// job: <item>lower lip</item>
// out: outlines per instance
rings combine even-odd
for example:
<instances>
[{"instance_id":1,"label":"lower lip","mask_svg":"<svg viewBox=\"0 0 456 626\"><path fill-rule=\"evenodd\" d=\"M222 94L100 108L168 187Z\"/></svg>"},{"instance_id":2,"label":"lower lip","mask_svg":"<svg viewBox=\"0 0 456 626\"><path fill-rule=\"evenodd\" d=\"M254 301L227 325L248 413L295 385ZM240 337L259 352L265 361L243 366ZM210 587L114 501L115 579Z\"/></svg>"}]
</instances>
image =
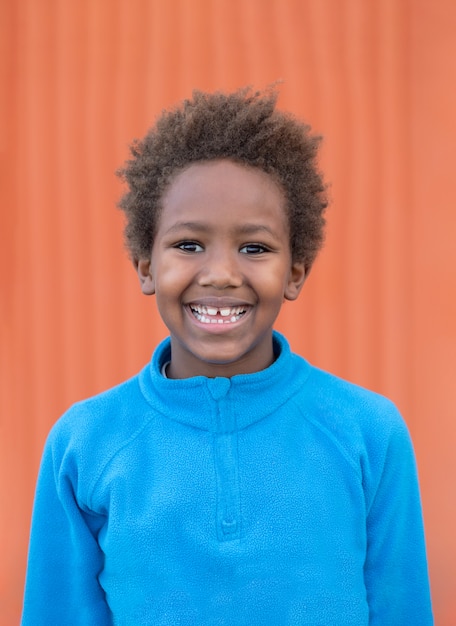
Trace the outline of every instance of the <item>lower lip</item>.
<instances>
[{"instance_id":1,"label":"lower lip","mask_svg":"<svg viewBox=\"0 0 456 626\"><path fill-rule=\"evenodd\" d=\"M247 309L245 313L237 320L235 322L229 321L223 321L223 323L218 322L203 322L197 319L193 313L190 307L185 307L186 311L192 322L194 324L206 332L214 334L221 334L229 331L239 326L243 321L249 315L251 308ZM225 319L221 317L217 319Z\"/></svg>"}]
</instances>

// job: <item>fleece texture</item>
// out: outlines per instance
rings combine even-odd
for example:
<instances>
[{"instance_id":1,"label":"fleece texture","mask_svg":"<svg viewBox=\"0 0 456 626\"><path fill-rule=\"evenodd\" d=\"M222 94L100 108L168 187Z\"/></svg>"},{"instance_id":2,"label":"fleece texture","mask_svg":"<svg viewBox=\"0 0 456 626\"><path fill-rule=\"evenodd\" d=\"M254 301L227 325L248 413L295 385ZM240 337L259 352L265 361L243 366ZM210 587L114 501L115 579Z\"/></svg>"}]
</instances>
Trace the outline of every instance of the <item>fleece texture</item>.
<instances>
[{"instance_id":1,"label":"fleece texture","mask_svg":"<svg viewBox=\"0 0 456 626\"><path fill-rule=\"evenodd\" d=\"M160 370L170 357L169 339L157 347L151 363L132 379L100 395L73 406L53 427L45 448L36 493L22 626L306 626L427 626L433 624L431 610L420 501L414 456L407 428L391 401L319 370L291 352L285 337L274 333L276 361L263 372L226 378L165 379Z\"/></svg>"}]
</instances>

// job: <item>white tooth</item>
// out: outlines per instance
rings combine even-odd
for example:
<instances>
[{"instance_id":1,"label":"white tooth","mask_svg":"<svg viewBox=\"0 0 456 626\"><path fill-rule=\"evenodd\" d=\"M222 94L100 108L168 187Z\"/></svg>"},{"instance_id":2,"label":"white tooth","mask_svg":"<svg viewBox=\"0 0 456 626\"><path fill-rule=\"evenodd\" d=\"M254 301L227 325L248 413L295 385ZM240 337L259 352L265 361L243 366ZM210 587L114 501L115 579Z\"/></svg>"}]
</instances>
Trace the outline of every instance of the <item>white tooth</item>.
<instances>
[{"instance_id":1,"label":"white tooth","mask_svg":"<svg viewBox=\"0 0 456 626\"><path fill-rule=\"evenodd\" d=\"M236 316L232 316L231 318L231 322L235 322L237 321L237 317Z\"/></svg>"},{"instance_id":2,"label":"white tooth","mask_svg":"<svg viewBox=\"0 0 456 626\"><path fill-rule=\"evenodd\" d=\"M223 320L219 318L218 320L217 320L219 324L223 324L225 322Z\"/></svg>"},{"instance_id":3,"label":"white tooth","mask_svg":"<svg viewBox=\"0 0 456 626\"><path fill-rule=\"evenodd\" d=\"M210 323L215 324L219 323L218 322L218 320L217 319L214 319L210 320Z\"/></svg>"},{"instance_id":4,"label":"white tooth","mask_svg":"<svg viewBox=\"0 0 456 626\"><path fill-rule=\"evenodd\" d=\"M207 314L213 316L217 315L218 310L217 308L207 307Z\"/></svg>"},{"instance_id":5,"label":"white tooth","mask_svg":"<svg viewBox=\"0 0 456 626\"><path fill-rule=\"evenodd\" d=\"M221 308L220 311L221 316L226 317L228 317L232 312L233 311L229 308Z\"/></svg>"},{"instance_id":6,"label":"white tooth","mask_svg":"<svg viewBox=\"0 0 456 626\"><path fill-rule=\"evenodd\" d=\"M200 308L202 309L202 313L206 315L208 313L207 308L208 307L204 306Z\"/></svg>"}]
</instances>

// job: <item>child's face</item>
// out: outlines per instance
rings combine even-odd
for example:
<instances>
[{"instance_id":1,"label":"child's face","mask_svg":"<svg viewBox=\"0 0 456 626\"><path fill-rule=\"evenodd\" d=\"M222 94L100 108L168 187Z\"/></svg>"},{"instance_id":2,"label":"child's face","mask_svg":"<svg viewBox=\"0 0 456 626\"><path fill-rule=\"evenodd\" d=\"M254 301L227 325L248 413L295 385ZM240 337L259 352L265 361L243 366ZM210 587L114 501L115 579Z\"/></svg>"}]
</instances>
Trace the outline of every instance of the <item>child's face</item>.
<instances>
[{"instance_id":1,"label":"child's face","mask_svg":"<svg viewBox=\"0 0 456 626\"><path fill-rule=\"evenodd\" d=\"M273 360L272 329L284 299L293 300L298 296L305 278L305 269L303 263L292 263L284 194L272 178L261 170L245 167L227 160L220 160L193 164L178 174L163 197L161 212L151 258L138 261L138 272L144 294L155 294L160 314L171 335L172 360L168 370L168 377L183 378L197 375L214 376L230 376L258 371L270 365Z\"/></svg>"}]
</instances>

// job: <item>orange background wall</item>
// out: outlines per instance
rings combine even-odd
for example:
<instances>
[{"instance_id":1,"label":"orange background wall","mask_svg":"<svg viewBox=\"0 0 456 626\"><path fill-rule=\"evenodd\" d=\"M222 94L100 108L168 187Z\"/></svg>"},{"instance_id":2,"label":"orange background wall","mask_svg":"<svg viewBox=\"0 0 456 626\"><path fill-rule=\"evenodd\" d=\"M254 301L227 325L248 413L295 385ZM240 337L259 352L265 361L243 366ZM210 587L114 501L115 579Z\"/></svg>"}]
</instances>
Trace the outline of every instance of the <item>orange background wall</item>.
<instances>
[{"instance_id":1,"label":"orange background wall","mask_svg":"<svg viewBox=\"0 0 456 626\"><path fill-rule=\"evenodd\" d=\"M161 109L190 94L193 87L231 89L248 83L260 88L282 78L280 105L307 119L325 138L321 162L332 188L327 245L317 262L299 303L286 306L277 326L288 334L294 348L319 366L390 396L399 406L413 435L420 473L437 626L456 625L456 476L455 289L456 4L451 0L82 0L0 0L0 177L0 282L0 412L0 625L11 626L19 621L33 488L47 430L71 402L115 384L139 370L164 332L152 300L141 296L134 273L122 249L122 219L114 206L121 190L112 173L127 156L127 143L145 132Z\"/></svg>"}]
</instances>

